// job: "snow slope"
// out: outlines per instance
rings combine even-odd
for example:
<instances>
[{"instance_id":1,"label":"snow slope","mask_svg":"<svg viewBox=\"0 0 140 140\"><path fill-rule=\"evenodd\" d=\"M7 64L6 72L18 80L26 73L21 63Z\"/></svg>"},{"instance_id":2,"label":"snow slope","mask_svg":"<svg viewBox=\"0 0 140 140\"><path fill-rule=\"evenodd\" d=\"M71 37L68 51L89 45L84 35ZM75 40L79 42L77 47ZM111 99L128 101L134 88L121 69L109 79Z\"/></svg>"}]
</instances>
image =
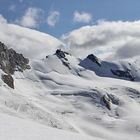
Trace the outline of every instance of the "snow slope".
<instances>
[{"instance_id":1,"label":"snow slope","mask_svg":"<svg viewBox=\"0 0 140 140\"><path fill-rule=\"evenodd\" d=\"M57 139L66 140L73 140L77 139L84 140L93 140L93 138L88 136L76 134L65 132L65 133L62 131L56 129L52 129L39 124L35 123L31 121L27 121L22 119L20 119L6 115L2 114L0 114L0 125L1 123L0 129L1 127L0 132L1 140L9 140L7 139L14 140L44 140L48 139L59 140ZM103 139L94 138L97 140L101 140Z\"/></svg>"},{"instance_id":2,"label":"snow slope","mask_svg":"<svg viewBox=\"0 0 140 140\"><path fill-rule=\"evenodd\" d=\"M17 71L14 75L15 83L15 90L11 89L0 80L0 92L1 90L0 99L0 108L1 112L10 115L20 118L40 123L44 125L72 132L76 135L83 135L105 139L117 139L121 140L128 139L139 139L140 124L139 119L140 112L139 105L139 97L140 93L139 82L133 82L126 80L117 79L106 77L99 77L96 73L78 65L81 60L77 59L72 56L66 56L70 64L71 69L68 69L56 55L50 55L46 58L42 59L36 59L31 61L32 70L27 70L22 73ZM104 103L102 102L102 98L105 94L114 97L113 101L111 105L111 110L108 110Z\"/></svg>"},{"instance_id":3,"label":"snow slope","mask_svg":"<svg viewBox=\"0 0 140 140\"><path fill-rule=\"evenodd\" d=\"M116 61L101 61L101 67L99 67L94 63L86 59L83 60L75 57L69 54L64 55L67 58L60 58L55 53L56 48L62 47L63 43L48 35L14 25L7 25L2 24L1 35L0 39L10 47L12 47L19 52L23 52L25 56L30 58L30 63L31 69L23 72L15 72L13 76L15 86L14 90L9 87L0 79L0 130L1 140L16 139L39 139L43 140L48 138L53 140L58 139L74 139L81 140L87 139L122 140L139 140L140 134L140 123L139 119L140 113L140 86L139 88L140 72L139 68L140 64L140 60L139 57L132 58ZM127 79L114 76L110 71L111 68L124 69L129 68L136 77L136 81L130 81ZM104 99L109 99L109 103L112 109L108 109ZM16 30L14 34L12 30ZM42 46L42 48L38 48L38 46ZM4 71L0 71L1 75ZM7 27L8 31L5 31Z\"/></svg>"}]
</instances>

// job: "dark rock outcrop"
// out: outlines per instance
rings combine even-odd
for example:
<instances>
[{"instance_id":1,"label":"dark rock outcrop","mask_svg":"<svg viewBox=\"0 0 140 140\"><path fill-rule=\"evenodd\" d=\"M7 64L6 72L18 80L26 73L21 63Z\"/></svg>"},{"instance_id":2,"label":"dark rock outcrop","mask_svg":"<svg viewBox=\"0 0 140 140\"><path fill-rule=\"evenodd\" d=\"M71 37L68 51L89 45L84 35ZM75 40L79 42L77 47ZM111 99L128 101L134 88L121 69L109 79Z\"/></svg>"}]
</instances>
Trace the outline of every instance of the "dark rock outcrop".
<instances>
[{"instance_id":1,"label":"dark rock outcrop","mask_svg":"<svg viewBox=\"0 0 140 140\"><path fill-rule=\"evenodd\" d=\"M30 65L28 65L29 61L30 60L26 58L21 54L17 53L16 51L12 49L8 49L6 45L4 43L0 42L0 69L1 69L7 74L2 75L2 80L10 87L14 89L14 80L11 75L14 74L15 71L19 71L23 72L26 69L30 69Z\"/></svg>"},{"instance_id":2,"label":"dark rock outcrop","mask_svg":"<svg viewBox=\"0 0 140 140\"><path fill-rule=\"evenodd\" d=\"M62 49L57 49L55 55L56 55L60 58L62 58L66 60L67 61L69 60L66 58L66 54L69 55L69 53L61 50Z\"/></svg>"},{"instance_id":3,"label":"dark rock outcrop","mask_svg":"<svg viewBox=\"0 0 140 140\"><path fill-rule=\"evenodd\" d=\"M67 58L66 59L66 55L71 55L69 53L61 50L62 49L57 49L55 55L57 55L58 58L60 58L63 64L64 65L70 69L71 71L71 68Z\"/></svg>"},{"instance_id":4,"label":"dark rock outcrop","mask_svg":"<svg viewBox=\"0 0 140 140\"><path fill-rule=\"evenodd\" d=\"M130 70L127 69L126 71L122 70L112 70L111 68L111 72L115 75L119 77L122 77L130 79L132 81L136 80L135 79L135 78L132 74Z\"/></svg>"},{"instance_id":5,"label":"dark rock outcrop","mask_svg":"<svg viewBox=\"0 0 140 140\"><path fill-rule=\"evenodd\" d=\"M67 62L62 60L63 65L64 65L69 68L70 71L71 69L70 64Z\"/></svg>"},{"instance_id":6,"label":"dark rock outcrop","mask_svg":"<svg viewBox=\"0 0 140 140\"><path fill-rule=\"evenodd\" d=\"M99 66L101 67L101 62L100 61L95 55L91 54L86 57L91 60L91 61L95 63Z\"/></svg>"},{"instance_id":7,"label":"dark rock outcrop","mask_svg":"<svg viewBox=\"0 0 140 140\"><path fill-rule=\"evenodd\" d=\"M112 94L107 94L108 98L110 99L112 103L116 105L120 105L121 103L120 99L114 95Z\"/></svg>"},{"instance_id":8,"label":"dark rock outcrop","mask_svg":"<svg viewBox=\"0 0 140 140\"><path fill-rule=\"evenodd\" d=\"M101 103L105 106L106 106L110 111L113 104L116 105L122 105L123 103L119 98L112 94L107 93L101 97Z\"/></svg>"},{"instance_id":9,"label":"dark rock outcrop","mask_svg":"<svg viewBox=\"0 0 140 140\"><path fill-rule=\"evenodd\" d=\"M108 97L109 96L105 94L101 99L104 105L110 110L111 110L111 99Z\"/></svg>"},{"instance_id":10,"label":"dark rock outcrop","mask_svg":"<svg viewBox=\"0 0 140 140\"><path fill-rule=\"evenodd\" d=\"M12 74L16 71L22 71L26 69L30 69L30 66L28 65L29 61L29 59L25 58L22 54L16 53L17 52L12 49L8 49L7 46L0 42L0 67L4 72L8 74Z\"/></svg>"},{"instance_id":11,"label":"dark rock outcrop","mask_svg":"<svg viewBox=\"0 0 140 140\"><path fill-rule=\"evenodd\" d=\"M14 80L12 76L10 75L2 75L2 80L10 87L14 89Z\"/></svg>"}]
</instances>

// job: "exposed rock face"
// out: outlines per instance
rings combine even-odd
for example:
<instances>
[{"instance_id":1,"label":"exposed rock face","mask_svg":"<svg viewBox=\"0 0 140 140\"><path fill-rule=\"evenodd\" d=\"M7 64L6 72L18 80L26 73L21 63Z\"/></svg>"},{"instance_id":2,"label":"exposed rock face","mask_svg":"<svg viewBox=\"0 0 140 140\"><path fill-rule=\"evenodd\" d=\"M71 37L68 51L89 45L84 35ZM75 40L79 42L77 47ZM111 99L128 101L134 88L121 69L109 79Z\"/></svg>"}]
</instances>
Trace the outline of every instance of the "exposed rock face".
<instances>
[{"instance_id":1,"label":"exposed rock face","mask_svg":"<svg viewBox=\"0 0 140 140\"><path fill-rule=\"evenodd\" d=\"M66 57L66 53L68 55L70 54L66 52L61 50L62 49L57 49L55 54L60 58L64 58L67 62L68 60Z\"/></svg>"},{"instance_id":2,"label":"exposed rock face","mask_svg":"<svg viewBox=\"0 0 140 140\"><path fill-rule=\"evenodd\" d=\"M110 110L111 110L111 100L106 94L101 98L105 106Z\"/></svg>"},{"instance_id":3,"label":"exposed rock face","mask_svg":"<svg viewBox=\"0 0 140 140\"><path fill-rule=\"evenodd\" d=\"M64 65L70 69L71 70L70 64L67 62L62 60L63 65Z\"/></svg>"},{"instance_id":4,"label":"exposed rock face","mask_svg":"<svg viewBox=\"0 0 140 140\"><path fill-rule=\"evenodd\" d=\"M86 57L91 60L91 61L95 63L99 66L101 67L101 62L100 61L95 55L91 54Z\"/></svg>"},{"instance_id":5,"label":"exposed rock face","mask_svg":"<svg viewBox=\"0 0 140 140\"><path fill-rule=\"evenodd\" d=\"M14 81L12 76L10 75L2 75L2 80L10 87L14 89Z\"/></svg>"},{"instance_id":6,"label":"exposed rock face","mask_svg":"<svg viewBox=\"0 0 140 140\"><path fill-rule=\"evenodd\" d=\"M29 61L27 58L23 57L23 55L15 52L13 49L8 49L4 44L0 42L0 67L5 73L9 74L13 74L15 70L16 71L22 71L26 69L30 69L30 66L28 65Z\"/></svg>"},{"instance_id":7,"label":"exposed rock face","mask_svg":"<svg viewBox=\"0 0 140 140\"><path fill-rule=\"evenodd\" d=\"M110 99L112 103L116 105L120 105L121 103L120 99L115 96L112 94L107 94L108 98Z\"/></svg>"},{"instance_id":8,"label":"exposed rock face","mask_svg":"<svg viewBox=\"0 0 140 140\"><path fill-rule=\"evenodd\" d=\"M132 74L130 70L122 71L124 70L112 70L111 68L111 72L115 75L119 77L122 77L130 79L132 81L136 80L135 79L135 78Z\"/></svg>"},{"instance_id":9,"label":"exposed rock face","mask_svg":"<svg viewBox=\"0 0 140 140\"><path fill-rule=\"evenodd\" d=\"M102 102L104 106L106 106L110 111L113 104L116 105L122 105L123 103L119 98L112 94L106 93L108 94L103 95L101 98L101 104Z\"/></svg>"},{"instance_id":10,"label":"exposed rock face","mask_svg":"<svg viewBox=\"0 0 140 140\"><path fill-rule=\"evenodd\" d=\"M58 58L60 58L63 64L64 65L70 69L71 71L70 65L67 58L66 59L66 55L70 55L70 54L66 52L61 50L62 49L57 49L55 55L57 55Z\"/></svg>"},{"instance_id":11,"label":"exposed rock face","mask_svg":"<svg viewBox=\"0 0 140 140\"><path fill-rule=\"evenodd\" d=\"M10 87L14 89L14 80L11 75L14 74L15 71L19 71L23 72L26 69L30 69L30 65L28 65L29 61L29 59L25 58L22 54L16 53L17 52L12 49L8 49L6 45L4 45L1 41L0 43L0 68L6 73L8 74L6 75L2 75L2 80Z\"/></svg>"}]
</instances>

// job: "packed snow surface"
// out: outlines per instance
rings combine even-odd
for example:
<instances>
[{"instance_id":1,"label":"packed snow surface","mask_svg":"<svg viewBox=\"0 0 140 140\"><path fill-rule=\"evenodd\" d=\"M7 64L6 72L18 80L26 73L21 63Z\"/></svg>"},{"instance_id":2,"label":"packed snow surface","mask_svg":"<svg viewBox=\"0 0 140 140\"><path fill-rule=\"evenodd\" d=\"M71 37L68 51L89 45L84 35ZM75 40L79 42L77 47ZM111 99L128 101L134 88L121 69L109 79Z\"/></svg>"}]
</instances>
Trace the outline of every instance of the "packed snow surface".
<instances>
[{"instance_id":1,"label":"packed snow surface","mask_svg":"<svg viewBox=\"0 0 140 140\"><path fill-rule=\"evenodd\" d=\"M39 37L33 36L37 42L44 40L47 43L47 40L56 42L53 49L49 53L47 52L45 57L45 51L47 51L47 47L40 50L36 50L37 46L31 49L27 48L18 48L15 46L16 51L23 52L24 56L29 56L31 69L23 72L17 72L13 75L15 88L13 89L9 88L0 78L0 132L1 140L42 140L49 139L56 140L60 139L69 140L112 140L139 140L140 136L140 85L140 58L138 57L116 61L101 61L101 67L86 58L84 59L79 59L74 57L70 54L66 54L65 58L61 58L56 55L54 50L63 44L59 41L49 36L33 31ZM125 77L119 77L111 73L111 69L120 70L124 70L129 69L136 79L133 81ZM19 36L20 30L24 31L23 35L31 31L27 29L25 30L10 24L7 28L12 32L15 28L19 29L14 33L15 37ZM22 38L19 39L20 45L22 45ZM7 42L8 45L13 42ZM30 47L31 43L30 41L28 47ZM25 42L29 39L30 34ZM42 51L43 55L39 55ZM1 75L4 71L0 71ZM36 52L35 55L31 52ZM51 43L49 44L52 47Z\"/></svg>"}]
</instances>

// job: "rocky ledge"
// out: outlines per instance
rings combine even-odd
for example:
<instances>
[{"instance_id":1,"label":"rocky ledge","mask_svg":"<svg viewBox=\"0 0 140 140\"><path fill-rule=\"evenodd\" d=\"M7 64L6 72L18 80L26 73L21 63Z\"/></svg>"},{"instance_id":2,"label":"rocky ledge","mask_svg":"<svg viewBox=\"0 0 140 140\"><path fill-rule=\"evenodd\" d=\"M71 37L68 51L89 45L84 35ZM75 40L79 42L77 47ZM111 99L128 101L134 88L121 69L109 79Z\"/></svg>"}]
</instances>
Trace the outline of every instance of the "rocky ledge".
<instances>
[{"instance_id":1,"label":"rocky ledge","mask_svg":"<svg viewBox=\"0 0 140 140\"><path fill-rule=\"evenodd\" d=\"M66 59L66 55L71 55L69 53L61 50L62 49L57 49L55 54L61 61L63 65L67 67L67 68L71 70L70 63L69 64L67 57Z\"/></svg>"},{"instance_id":2,"label":"rocky ledge","mask_svg":"<svg viewBox=\"0 0 140 140\"><path fill-rule=\"evenodd\" d=\"M30 65L28 65L29 63L29 59L24 57L23 55L18 53L14 50L12 48L8 49L6 45L4 43L0 42L0 69L1 69L8 75L2 75L2 79L6 84L12 88L14 88L14 80L12 80L12 76L10 75L14 74L15 71L19 71L23 72L26 69L30 69ZM9 83L10 81L10 85Z\"/></svg>"}]
</instances>

